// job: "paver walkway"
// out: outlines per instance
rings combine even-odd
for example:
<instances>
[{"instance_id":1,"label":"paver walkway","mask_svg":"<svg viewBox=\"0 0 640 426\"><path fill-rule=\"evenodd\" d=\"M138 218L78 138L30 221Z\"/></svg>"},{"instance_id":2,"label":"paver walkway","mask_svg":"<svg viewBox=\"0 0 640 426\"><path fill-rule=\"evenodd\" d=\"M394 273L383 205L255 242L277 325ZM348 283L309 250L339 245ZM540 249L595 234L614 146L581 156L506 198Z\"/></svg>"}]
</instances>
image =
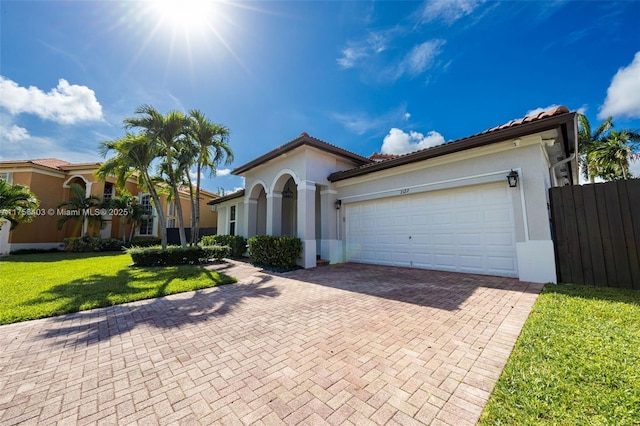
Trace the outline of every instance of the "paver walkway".
<instances>
[{"instance_id":1,"label":"paver walkway","mask_svg":"<svg viewBox=\"0 0 640 426\"><path fill-rule=\"evenodd\" d=\"M280 275L263 273L247 264L236 262L212 267L241 279L238 284L0 327L0 424L202 424L356 424L429 424L470 425L476 423L522 327L542 286L509 279L420 270L349 264L299 271Z\"/></svg>"}]
</instances>

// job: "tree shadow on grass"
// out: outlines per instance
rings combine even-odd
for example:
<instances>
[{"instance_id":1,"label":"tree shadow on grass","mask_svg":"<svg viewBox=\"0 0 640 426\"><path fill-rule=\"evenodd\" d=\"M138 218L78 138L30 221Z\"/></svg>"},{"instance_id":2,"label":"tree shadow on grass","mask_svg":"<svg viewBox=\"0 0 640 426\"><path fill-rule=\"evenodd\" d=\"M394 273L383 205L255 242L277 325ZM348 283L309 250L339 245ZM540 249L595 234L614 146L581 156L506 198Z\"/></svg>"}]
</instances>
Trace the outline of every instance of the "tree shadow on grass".
<instances>
[{"instance_id":1,"label":"tree shadow on grass","mask_svg":"<svg viewBox=\"0 0 640 426\"><path fill-rule=\"evenodd\" d=\"M129 332L139 325L149 325L160 329L175 328L205 321L228 314L245 299L254 298L277 297L280 293L275 287L265 285L273 278L265 275L251 283L234 286L224 286L206 290L202 289L190 292L174 294L170 297L165 297L169 285L176 279L189 279L182 276L178 277L167 268L139 268L142 272L154 274L162 283L147 294L141 301L114 306L112 294L130 295L139 293L139 289L131 285L132 271L128 270L119 271L115 278L111 276L95 275L83 280L79 280L53 287L44 297L60 297L69 299L64 306L65 312L77 313L55 317L54 321L63 325L44 331L40 337L44 339L55 339L55 344L64 345L70 342L77 344L94 344L117 335L121 335ZM91 307L108 306L108 308L77 312L88 308L88 303ZM205 274L213 281L216 276L213 271L205 270ZM41 297L30 302L34 304L43 302ZM110 286L94 292L86 289L96 289L102 286ZM194 269L196 274L201 274L202 270Z\"/></svg>"}]
</instances>

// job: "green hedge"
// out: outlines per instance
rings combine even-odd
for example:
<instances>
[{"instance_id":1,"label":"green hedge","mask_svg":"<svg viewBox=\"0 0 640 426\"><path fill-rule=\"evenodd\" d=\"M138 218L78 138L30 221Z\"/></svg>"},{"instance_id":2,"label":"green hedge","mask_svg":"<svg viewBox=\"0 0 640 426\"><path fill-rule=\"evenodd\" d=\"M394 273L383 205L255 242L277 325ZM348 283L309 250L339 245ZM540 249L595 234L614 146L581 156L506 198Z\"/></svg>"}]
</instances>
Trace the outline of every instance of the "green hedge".
<instances>
[{"instance_id":1,"label":"green hedge","mask_svg":"<svg viewBox=\"0 0 640 426\"><path fill-rule=\"evenodd\" d=\"M73 252L92 252L115 251L120 251L122 248L122 242L120 239L110 238L104 239L94 236L85 236L83 237L77 237L65 238L64 242L66 251Z\"/></svg>"},{"instance_id":2,"label":"green hedge","mask_svg":"<svg viewBox=\"0 0 640 426\"><path fill-rule=\"evenodd\" d=\"M302 251L302 243L300 239L295 237L279 236L255 236L248 239L248 251L254 262L259 265L266 267L288 269L292 269L296 267L298 261Z\"/></svg>"},{"instance_id":3,"label":"green hedge","mask_svg":"<svg viewBox=\"0 0 640 426\"><path fill-rule=\"evenodd\" d=\"M227 235L212 235L208 236L203 236L200 243L204 246L216 245L227 246L230 248L230 252L229 256L233 258L238 258L242 257L247 250L247 241L244 237L236 235L237 236Z\"/></svg>"},{"instance_id":4,"label":"green hedge","mask_svg":"<svg viewBox=\"0 0 640 426\"><path fill-rule=\"evenodd\" d=\"M135 237L125 245L122 244L122 240L117 238L108 238L104 239L96 236L86 236L82 237L64 238L65 250L71 252L93 252L116 251L120 251L124 247L134 246L137 247L145 247L159 245L160 243L160 238L154 237L148 237L144 236L140 237Z\"/></svg>"},{"instance_id":5,"label":"green hedge","mask_svg":"<svg viewBox=\"0 0 640 426\"><path fill-rule=\"evenodd\" d=\"M204 254L204 258L208 260L209 259L221 260L226 257L230 257L230 247L225 245L209 245L207 246L202 246Z\"/></svg>"},{"instance_id":6,"label":"green hedge","mask_svg":"<svg viewBox=\"0 0 640 426\"><path fill-rule=\"evenodd\" d=\"M203 247L195 246L184 249L180 246L168 246L165 251L159 246L153 246L149 247L132 247L126 250L130 254L136 266L167 266L187 264L195 264L208 261L210 259L220 260L228 255L229 249L227 246L207 246Z\"/></svg>"}]
</instances>

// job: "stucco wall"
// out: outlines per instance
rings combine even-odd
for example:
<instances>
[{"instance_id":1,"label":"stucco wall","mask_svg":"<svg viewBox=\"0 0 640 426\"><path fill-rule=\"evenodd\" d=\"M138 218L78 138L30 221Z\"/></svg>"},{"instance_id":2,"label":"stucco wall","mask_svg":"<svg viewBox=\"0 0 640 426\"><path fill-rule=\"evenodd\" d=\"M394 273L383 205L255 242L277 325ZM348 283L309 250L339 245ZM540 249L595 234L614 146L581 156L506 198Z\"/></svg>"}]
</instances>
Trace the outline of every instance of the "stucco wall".
<instances>
[{"instance_id":1,"label":"stucco wall","mask_svg":"<svg viewBox=\"0 0 640 426\"><path fill-rule=\"evenodd\" d=\"M14 172L12 175L12 184L20 184L28 186L36 196L40 202L39 211L45 210L45 214L35 217L31 223L23 223L9 233L9 244L53 243L52 244L61 242L64 239L65 231L57 229L58 216L48 214L48 210L53 208L55 210L63 198L64 191L62 186L64 181L64 175L54 176L30 172Z\"/></svg>"}]
</instances>

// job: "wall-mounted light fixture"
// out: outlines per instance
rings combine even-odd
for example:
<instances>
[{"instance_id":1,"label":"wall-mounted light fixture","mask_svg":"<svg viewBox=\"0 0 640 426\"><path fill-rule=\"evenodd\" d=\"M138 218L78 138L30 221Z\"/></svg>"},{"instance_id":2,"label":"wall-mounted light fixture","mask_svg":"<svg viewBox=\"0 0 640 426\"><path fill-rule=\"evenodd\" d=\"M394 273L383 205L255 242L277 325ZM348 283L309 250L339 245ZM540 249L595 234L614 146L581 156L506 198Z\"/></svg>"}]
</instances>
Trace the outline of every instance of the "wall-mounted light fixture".
<instances>
[{"instance_id":1,"label":"wall-mounted light fixture","mask_svg":"<svg viewBox=\"0 0 640 426\"><path fill-rule=\"evenodd\" d=\"M294 198L293 197L293 193L289 188L287 185L282 193L283 198L288 199Z\"/></svg>"},{"instance_id":2,"label":"wall-mounted light fixture","mask_svg":"<svg viewBox=\"0 0 640 426\"><path fill-rule=\"evenodd\" d=\"M338 210L341 208L342 201L340 200L336 200L336 203L335 201L334 205L337 211Z\"/></svg>"},{"instance_id":3,"label":"wall-mounted light fixture","mask_svg":"<svg viewBox=\"0 0 640 426\"><path fill-rule=\"evenodd\" d=\"M514 188L518 186L518 180L519 176L517 171L511 170L509 174L506 176L508 181L509 187Z\"/></svg>"}]
</instances>

